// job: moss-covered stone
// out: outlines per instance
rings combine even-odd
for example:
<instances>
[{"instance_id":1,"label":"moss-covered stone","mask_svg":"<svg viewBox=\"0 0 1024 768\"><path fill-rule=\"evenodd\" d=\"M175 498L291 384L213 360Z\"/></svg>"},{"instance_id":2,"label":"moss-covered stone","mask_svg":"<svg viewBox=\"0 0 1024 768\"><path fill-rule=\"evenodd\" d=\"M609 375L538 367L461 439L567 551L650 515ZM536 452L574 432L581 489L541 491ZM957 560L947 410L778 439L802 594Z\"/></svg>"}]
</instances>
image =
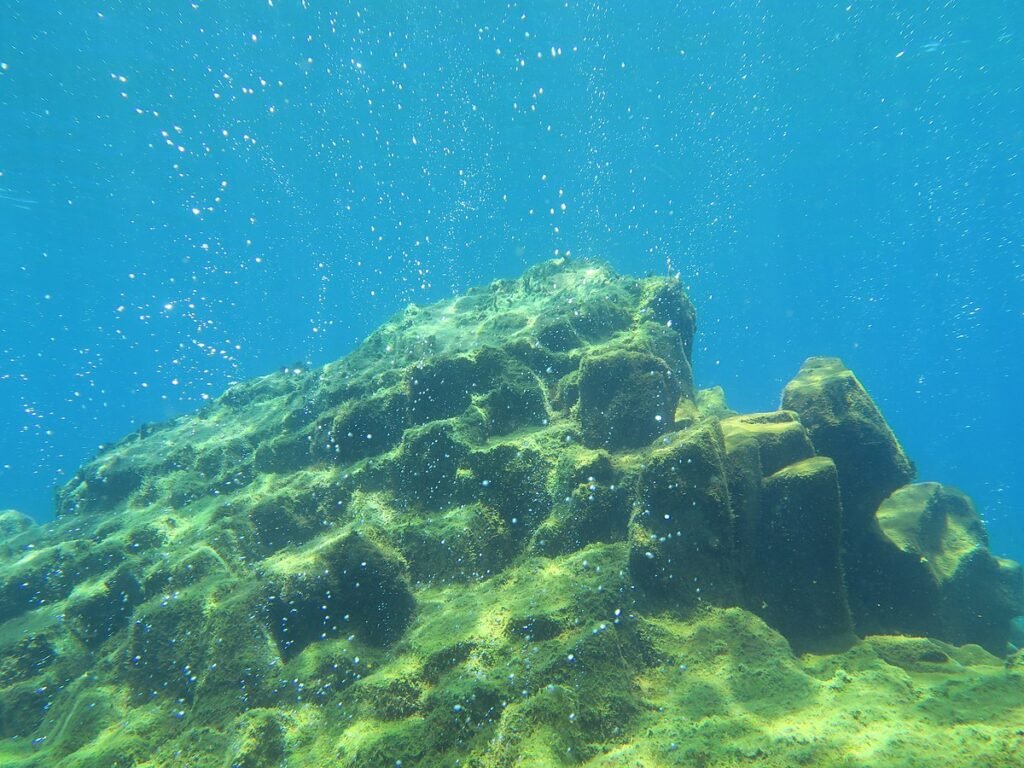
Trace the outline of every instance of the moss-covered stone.
<instances>
[{"instance_id":1,"label":"moss-covered stone","mask_svg":"<svg viewBox=\"0 0 1024 768\"><path fill-rule=\"evenodd\" d=\"M225 577L230 574L230 569L222 556L210 546L202 544L186 552L178 553L152 568L143 586L147 598L160 593L166 593L187 587L209 578Z\"/></svg>"},{"instance_id":2,"label":"moss-covered stone","mask_svg":"<svg viewBox=\"0 0 1024 768\"><path fill-rule=\"evenodd\" d=\"M749 603L754 610L785 635L797 650L831 650L848 647L854 640L853 627L846 600L840 554L842 527L842 512L835 464L827 457L813 457L789 464L765 479L763 508L753 535L751 566L747 581Z\"/></svg>"},{"instance_id":3,"label":"moss-covered stone","mask_svg":"<svg viewBox=\"0 0 1024 768\"><path fill-rule=\"evenodd\" d=\"M97 546L85 541L74 539L20 552L13 562L8 562L7 567L0 577L0 621L8 619L67 598L77 584L118 565L127 556L115 538Z\"/></svg>"},{"instance_id":4,"label":"moss-covered stone","mask_svg":"<svg viewBox=\"0 0 1024 768\"><path fill-rule=\"evenodd\" d=\"M1010 650L1011 654L1017 652L1020 648L1024 647L1024 615L1016 617L1011 623L1009 642L1011 646Z\"/></svg>"},{"instance_id":5,"label":"moss-covered stone","mask_svg":"<svg viewBox=\"0 0 1024 768\"><path fill-rule=\"evenodd\" d=\"M42 724L52 700L46 691L32 681L23 681L4 686L3 694L0 698L0 734L4 738L22 738L30 736Z\"/></svg>"},{"instance_id":6,"label":"moss-covered stone","mask_svg":"<svg viewBox=\"0 0 1024 768\"><path fill-rule=\"evenodd\" d=\"M492 372L488 366L480 366L471 355L454 355L432 359L412 366L408 374L408 385L410 393L410 413L413 423L421 424L458 415L468 408L472 400L472 396L490 383Z\"/></svg>"},{"instance_id":7,"label":"moss-covered stone","mask_svg":"<svg viewBox=\"0 0 1024 768\"><path fill-rule=\"evenodd\" d=\"M35 523L31 518L16 510L9 509L0 511L0 542L6 542L35 527Z\"/></svg>"},{"instance_id":8,"label":"moss-covered stone","mask_svg":"<svg viewBox=\"0 0 1024 768\"><path fill-rule=\"evenodd\" d=\"M459 485L458 470L464 466L471 447L463 440L452 423L439 421L407 431L391 469L394 487L409 504L429 509L442 509L457 502Z\"/></svg>"},{"instance_id":9,"label":"moss-covered stone","mask_svg":"<svg viewBox=\"0 0 1024 768\"><path fill-rule=\"evenodd\" d=\"M722 432L725 438L726 469L729 485L729 498L734 519L736 561L745 594L754 595L760 588L761 574L753 559L761 543L759 527L763 524L764 492L765 478L778 470L814 456L814 449L806 431L792 412L785 411L763 414L734 415L726 409L720 392L701 392L701 410L722 416ZM752 599L749 604L758 605L762 600Z\"/></svg>"},{"instance_id":10,"label":"moss-covered stone","mask_svg":"<svg viewBox=\"0 0 1024 768\"><path fill-rule=\"evenodd\" d=\"M579 379L579 414L585 446L617 450L644 447L672 425L680 388L664 361L652 355L628 350L615 351L587 356L581 361Z\"/></svg>"},{"instance_id":11,"label":"moss-covered stone","mask_svg":"<svg viewBox=\"0 0 1024 768\"><path fill-rule=\"evenodd\" d=\"M692 303L684 292L678 280L663 278L651 278L645 284L642 297L637 311L641 317L673 330L680 339L687 359L691 358L693 337L696 330L696 311Z\"/></svg>"},{"instance_id":12,"label":"moss-covered stone","mask_svg":"<svg viewBox=\"0 0 1024 768\"><path fill-rule=\"evenodd\" d=\"M389 450L397 444L410 421L422 416L410 403L418 403L419 399L394 390L387 390L364 399L347 401L339 408L337 413L316 426L310 440L313 453L318 459L345 464ZM422 400L427 400L426 395L419 395Z\"/></svg>"},{"instance_id":13,"label":"moss-covered stone","mask_svg":"<svg viewBox=\"0 0 1024 768\"><path fill-rule=\"evenodd\" d=\"M56 660L57 652L45 634L31 634L21 638L9 647L0 649L0 685L7 686L38 675Z\"/></svg>"},{"instance_id":14,"label":"moss-covered stone","mask_svg":"<svg viewBox=\"0 0 1024 768\"><path fill-rule=\"evenodd\" d=\"M257 447L254 456L254 464L257 471L264 473L287 473L297 471L310 463L311 457L310 437L306 435L294 435L288 434L275 437L268 437L266 441ZM187 503L195 498L184 498L178 495L179 505L183 501Z\"/></svg>"},{"instance_id":15,"label":"moss-covered stone","mask_svg":"<svg viewBox=\"0 0 1024 768\"><path fill-rule=\"evenodd\" d=\"M82 688L74 698L67 710L51 720L52 732L46 737L48 752L55 757L70 757L77 752L81 758L86 756L80 753L92 753L95 743L103 741L103 732L113 726L124 713L121 704L120 692L110 687L103 686L90 689ZM73 758L69 761L74 765L77 761Z\"/></svg>"},{"instance_id":16,"label":"moss-covered stone","mask_svg":"<svg viewBox=\"0 0 1024 768\"><path fill-rule=\"evenodd\" d=\"M82 514L115 508L124 503L132 493L142 485L144 477L144 469L129 456L121 453L110 453L102 461L98 461L79 471L74 480L59 493L57 514L77 513Z\"/></svg>"},{"instance_id":17,"label":"moss-covered stone","mask_svg":"<svg viewBox=\"0 0 1024 768\"><path fill-rule=\"evenodd\" d=\"M717 386L699 390L695 393L694 401L701 416L723 419L737 414L728 407L724 390Z\"/></svg>"},{"instance_id":18,"label":"moss-covered stone","mask_svg":"<svg viewBox=\"0 0 1024 768\"><path fill-rule=\"evenodd\" d=\"M794 413L785 411L739 415L723 419L722 426L728 452L735 450L739 443L749 441L756 447L762 474L766 477L785 467L815 456L815 451L807 432Z\"/></svg>"},{"instance_id":19,"label":"moss-covered stone","mask_svg":"<svg viewBox=\"0 0 1024 768\"><path fill-rule=\"evenodd\" d=\"M914 631L927 619L938 626L925 627L957 644L976 643L995 653L1004 654L1009 636L1011 618L1024 612L1024 584L1018 564L992 557L988 550L988 539L982 522L969 499L958 490L936 483L923 483L900 488L881 504L876 517L883 533L899 553L888 605L892 631Z\"/></svg>"},{"instance_id":20,"label":"moss-covered stone","mask_svg":"<svg viewBox=\"0 0 1024 768\"><path fill-rule=\"evenodd\" d=\"M630 569L637 582L659 597L685 605L691 605L707 600L722 604L737 599L736 573L733 555L734 535L725 464L724 440L717 422L674 435L644 458L637 489L636 502L630 524Z\"/></svg>"},{"instance_id":21,"label":"moss-covered stone","mask_svg":"<svg viewBox=\"0 0 1024 768\"><path fill-rule=\"evenodd\" d=\"M236 730L230 761L231 768L274 768L285 763L287 753L286 744L288 720L279 710L255 709L247 712L237 719L235 726Z\"/></svg>"},{"instance_id":22,"label":"moss-covered stone","mask_svg":"<svg viewBox=\"0 0 1024 768\"><path fill-rule=\"evenodd\" d=\"M115 571L113 575L81 594L72 595L65 610L65 616L76 636L90 648L96 648L128 624L133 610L143 600L143 590L136 577L128 567L122 566Z\"/></svg>"},{"instance_id":23,"label":"moss-covered stone","mask_svg":"<svg viewBox=\"0 0 1024 768\"><path fill-rule=\"evenodd\" d=\"M764 476L758 441L750 438L748 425L741 424L738 433L734 433L735 422L726 420L721 423L726 446L725 464L727 483L733 522L734 544L738 574L745 594L752 594L757 586L758 576L753 563L764 507Z\"/></svg>"},{"instance_id":24,"label":"moss-covered stone","mask_svg":"<svg viewBox=\"0 0 1024 768\"><path fill-rule=\"evenodd\" d=\"M462 495L467 498L477 497L497 511L508 525L514 536L523 538L547 515L551 502L547 489L548 474L550 469L549 461L538 449L502 444L483 451L475 451L467 458L467 471L459 478Z\"/></svg>"},{"instance_id":25,"label":"moss-covered stone","mask_svg":"<svg viewBox=\"0 0 1024 768\"><path fill-rule=\"evenodd\" d=\"M422 711L423 707L422 699L424 690L423 682L413 676L401 675L396 677L376 676L375 679L364 681L358 684L357 696L365 711L373 717L383 720L401 720L412 716Z\"/></svg>"},{"instance_id":26,"label":"moss-covered stone","mask_svg":"<svg viewBox=\"0 0 1024 768\"><path fill-rule=\"evenodd\" d=\"M478 405L485 412L489 435L506 435L522 428L540 427L547 423L549 415L544 389L536 374L523 366L509 364L502 375L489 392L478 399Z\"/></svg>"},{"instance_id":27,"label":"moss-covered stone","mask_svg":"<svg viewBox=\"0 0 1024 768\"><path fill-rule=\"evenodd\" d=\"M388 644L398 639L410 620L416 604L408 583L405 563L398 554L365 534L349 532L337 536L329 537L304 552L287 552L268 561L265 571L268 624L282 654L286 656L296 655L310 644L326 638L357 632L369 643Z\"/></svg>"},{"instance_id":28,"label":"moss-covered stone","mask_svg":"<svg viewBox=\"0 0 1024 768\"><path fill-rule=\"evenodd\" d=\"M816 452L833 460L838 473L844 520L844 567L850 606L859 633L884 631L877 619L876 606L884 602L887 589L885 574L890 558L874 517L879 504L894 491L913 480L914 468L874 402L852 372L837 358L815 357L806 361L795 378L785 386L782 399L782 408L796 412L809 433Z\"/></svg>"},{"instance_id":29,"label":"moss-covered stone","mask_svg":"<svg viewBox=\"0 0 1024 768\"><path fill-rule=\"evenodd\" d=\"M590 543L602 541L611 542L624 540L627 535L630 512L630 496L626 488L614 484L606 485L591 480L577 486L565 500L554 505L551 514L535 531L533 544L535 551L549 556L567 553L581 548Z\"/></svg>"},{"instance_id":30,"label":"moss-covered stone","mask_svg":"<svg viewBox=\"0 0 1024 768\"><path fill-rule=\"evenodd\" d=\"M846 524L852 532L867 529L879 504L891 493L912 479L914 468L874 402L852 372L837 358L814 357L806 361L795 378L785 386L781 406L798 414L801 422L808 431L816 452L833 460L839 474Z\"/></svg>"},{"instance_id":31,"label":"moss-covered stone","mask_svg":"<svg viewBox=\"0 0 1024 768\"><path fill-rule=\"evenodd\" d=\"M203 670L210 661L202 594L195 591L160 596L149 601L138 609L132 624L126 656L126 671L137 698L142 702L158 696L169 696L173 699L191 700L198 680L197 672Z\"/></svg>"},{"instance_id":32,"label":"moss-covered stone","mask_svg":"<svg viewBox=\"0 0 1024 768\"><path fill-rule=\"evenodd\" d=\"M946 671L958 665L967 666L988 667L994 670L1005 666L1005 662L1000 658L988 653L976 645L968 645L960 647L930 638L896 635L890 636L878 635L867 638L863 641L863 646L886 663L913 673L936 673Z\"/></svg>"},{"instance_id":33,"label":"moss-covered stone","mask_svg":"<svg viewBox=\"0 0 1024 768\"><path fill-rule=\"evenodd\" d=\"M498 573L507 565L518 549L513 529L518 522L507 521L494 509L482 503L477 502L458 506L425 517L409 516L393 519L392 525L384 533L392 545L401 552L409 564L410 579L416 584L438 583L484 579Z\"/></svg>"}]
</instances>

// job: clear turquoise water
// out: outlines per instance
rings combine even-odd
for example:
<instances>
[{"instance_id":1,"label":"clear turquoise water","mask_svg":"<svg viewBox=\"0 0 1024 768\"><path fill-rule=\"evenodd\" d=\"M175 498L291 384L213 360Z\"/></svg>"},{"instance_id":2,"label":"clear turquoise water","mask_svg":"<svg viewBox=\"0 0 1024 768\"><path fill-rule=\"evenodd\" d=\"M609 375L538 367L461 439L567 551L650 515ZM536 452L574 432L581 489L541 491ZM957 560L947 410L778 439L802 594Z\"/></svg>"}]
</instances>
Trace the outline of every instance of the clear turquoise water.
<instances>
[{"instance_id":1,"label":"clear turquoise water","mask_svg":"<svg viewBox=\"0 0 1024 768\"><path fill-rule=\"evenodd\" d=\"M1024 559L1024 487L1018 458L1024 323L1024 40L1024 6L1017 2L671 3L473 3L181 2L6 2L0 8L0 502L46 518L51 490L98 446L144 423L191 410L235 380L303 361L321 363L342 355L405 302L425 303L564 252L607 259L624 273L680 272L698 308L701 328L695 363L699 384L723 384L736 409L770 409L806 355L838 354L859 374L918 465L921 477L955 484L974 496L990 524L994 550Z\"/></svg>"}]
</instances>

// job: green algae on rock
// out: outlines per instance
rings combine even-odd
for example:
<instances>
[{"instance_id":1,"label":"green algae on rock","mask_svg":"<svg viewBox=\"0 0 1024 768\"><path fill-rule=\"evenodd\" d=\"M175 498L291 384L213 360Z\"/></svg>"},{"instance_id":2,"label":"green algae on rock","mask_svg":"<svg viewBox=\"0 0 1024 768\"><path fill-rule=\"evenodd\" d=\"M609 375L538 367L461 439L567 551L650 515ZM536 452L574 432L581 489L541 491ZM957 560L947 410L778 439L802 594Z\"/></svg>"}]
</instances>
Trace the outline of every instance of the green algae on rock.
<instances>
[{"instance_id":1,"label":"green algae on rock","mask_svg":"<svg viewBox=\"0 0 1024 768\"><path fill-rule=\"evenodd\" d=\"M436 305L406 308L346 357L316 370L290 369L234 386L201 412L142 429L103 451L58 492L56 521L40 527L13 510L0 515L0 764L14 766L344 766L721 765L1019 765L1024 697L1024 661L1007 644L1014 614L1023 612L1020 567L990 555L981 521L963 494L936 484L910 485L913 469L867 392L838 359L812 358L785 391L781 411L736 415L720 389L695 391L691 363L696 311L675 279L620 277L602 263L561 259Z\"/></svg>"},{"instance_id":2,"label":"green algae on rock","mask_svg":"<svg viewBox=\"0 0 1024 768\"><path fill-rule=\"evenodd\" d=\"M896 613L908 616L921 615L938 623L922 634L944 637L955 643L974 642L996 653L1005 650L1011 628L1010 620L1019 613L1022 600L1020 567L1017 563L991 555L988 550L988 538L981 519L968 497L955 489L936 483L923 483L899 488L878 507L877 518L883 533L902 556L897 582L892 589Z\"/></svg>"},{"instance_id":3,"label":"green algae on rock","mask_svg":"<svg viewBox=\"0 0 1024 768\"><path fill-rule=\"evenodd\" d=\"M765 478L763 507L754 536L755 543L752 573L757 574L757 580L749 586L748 601L761 601L760 614L787 637L797 650L810 649L818 650L847 647L852 640L853 627L847 603L840 560L841 544L841 510L836 468L829 458L818 456L790 464Z\"/></svg>"},{"instance_id":4,"label":"green algae on rock","mask_svg":"<svg viewBox=\"0 0 1024 768\"><path fill-rule=\"evenodd\" d=\"M850 606L858 632L863 634L885 631L885 624L879 621L879 605L884 605L890 576L889 564L885 562L888 550L874 518L878 506L888 495L914 478L914 468L877 407L855 375L837 358L816 357L806 361L795 378L785 386L781 407L795 412L807 430L816 452L833 460L838 473L843 511L844 541L844 569Z\"/></svg>"}]
</instances>

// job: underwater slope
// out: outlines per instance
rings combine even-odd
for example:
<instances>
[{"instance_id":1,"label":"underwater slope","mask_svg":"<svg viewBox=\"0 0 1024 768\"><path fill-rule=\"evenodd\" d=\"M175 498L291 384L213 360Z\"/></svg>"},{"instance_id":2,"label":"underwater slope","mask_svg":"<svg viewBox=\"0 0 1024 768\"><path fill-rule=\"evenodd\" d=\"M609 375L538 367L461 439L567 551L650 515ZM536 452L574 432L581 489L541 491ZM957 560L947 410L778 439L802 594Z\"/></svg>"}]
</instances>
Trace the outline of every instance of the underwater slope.
<instances>
[{"instance_id":1,"label":"underwater slope","mask_svg":"<svg viewBox=\"0 0 1024 768\"><path fill-rule=\"evenodd\" d=\"M290 370L237 385L197 414L141 430L103 451L58 493L56 522L40 528L13 510L0 515L0 761L11 766L396 766L673 765L1018 766L1024 758L1024 656L1008 645L1012 617L1024 611L1020 567L989 553L984 529L967 496L936 483L912 485L913 467L863 387L838 359L811 358L786 388L779 412L733 414L720 390L694 391L690 363L696 312L676 281L620 277L602 263L558 260L431 307L410 307L380 328L354 353L317 371Z\"/></svg>"}]
</instances>

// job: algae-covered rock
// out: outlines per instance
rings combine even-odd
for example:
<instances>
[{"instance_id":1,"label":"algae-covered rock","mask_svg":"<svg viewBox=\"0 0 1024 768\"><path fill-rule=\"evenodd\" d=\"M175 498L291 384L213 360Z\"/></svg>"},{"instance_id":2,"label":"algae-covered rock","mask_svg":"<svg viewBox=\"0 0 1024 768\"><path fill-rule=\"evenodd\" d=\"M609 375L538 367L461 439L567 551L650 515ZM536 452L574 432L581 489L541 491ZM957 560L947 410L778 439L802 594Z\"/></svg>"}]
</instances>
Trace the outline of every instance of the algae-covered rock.
<instances>
[{"instance_id":1,"label":"algae-covered rock","mask_svg":"<svg viewBox=\"0 0 1024 768\"><path fill-rule=\"evenodd\" d=\"M695 394L694 401L700 415L723 419L737 414L728 407L724 390L720 386L698 390Z\"/></svg>"},{"instance_id":2,"label":"algae-covered rock","mask_svg":"<svg viewBox=\"0 0 1024 768\"><path fill-rule=\"evenodd\" d=\"M653 355L626 350L615 351L585 356L580 366L579 381L579 414L585 444L590 447L603 447L613 450L644 447L672 425L679 388L666 363Z\"/></svg>"},{"instance_id":3,"label":"algae-covered rock","mask_svg":"<svg viewBox=\"0 0 1024 768\"><path fill-rule=\"evenodd\" d=\"M806 361L795 378L785 386L781 407L797 413L801 422L807 429L816 452L832 459L837 467L848 531L858 533L867 528L878 506L889 494L912 479L914 468L874 402L852 372L837 358L814 357Z\"/></svg>"},{"instance_id":4,"label":"algae-covered rock","mask_svg":"<svg viewBox=\"0 0 1024 768\"><path fill-rule=\"evenodd\" d=\"M787 466L815 456L815 450L805 428L793 412L779 411L770 413L759 413L734 416L722 419L722 427L729 452L736 450L740 443L750 442L757 450L759 467L762 474L768 476Z\"/></svg>"},{"instance_id":5,"label":"algae-covered rock","mask_svg":"<svg viewBox=\"0 0 1024 768\"><path fill-rule=\"evenodd\" d=\"M82 590L85 594L74 594L68 599L65 616L75 635L90 648L97 647L127 625L133 610L143 600L143 590L134 574L126 567L119 567L112 576L89 589Z\"/></svg>"},{"instance_id":6,"label":"algae-covered rock","mask_svg":"<svg viewBox=\"0 0 1024 768\"><path fill-rule=\"evenodd\" d=\"M458 471L465 463L471 448L452 424L444 421L438 421L408 430L391 465L393 484L401 495L409 504L427 509L443 509L457 502L459 485Z\"/></svg>"},{"instance_id":7,"label":"algae-covered rock","mask_svg":"<svg viewBox=\"0 0 1024 768\"><path fill-rule=\"evenodd\" d=\"M272 768L283 765L286 761L286 745L287 727L291 720L278 710L255 709L245 712L235 723L236 734L232 749L230 764L233 768Z\"/></svg>"},{"instance_id":8,"label":"algae-covered rock","mask_svg":"<svg viewBox=\"0 0 1024 768\"><path fill-rule=\"evenodd\" d=\"M0 622L66 599L77 584L117 566L127 556L121 544L115 539L109 539L98 545L80 539L58 540L50 539L50 545L34 546L18 552L5 560L4 567L0 572Z\"/></svg>"},{"instance_id":9,"label":"algae-covered rock","mask_svg":"<svg viewBox=\"0 0 1024 768\"><path fill-rule=\"evenodd\" d=\"M755 611L790 639L796 649L833 649L847 647L854 639L852 622L846 600L841 564L842 512L835 464L827 457L813 457L784 466L765 479L763 508L754 532L748 596Z\"/></svg>"},{"instance_id":10,"label":"algae-covered rock","mask_svg":"<svg viewBox=\"0 0 1024 768\"><path fill-rule=\"evenodd\" d=\"M20 534L33 528L35 524L31 518L16 510L9 509L7 510L0 510L0 543L6 543Z\"/></svg>"},{"instance_id":11,"label":"algae-covered rock","mask_svg":"<svg viewBox=\"0 0 1024 768\"><path fill-rule=\"evenodd\" d=\"M11 509L0 511L0 552L5 559L12 559L17 557L17 553L26 551L32 548L43 532L42 528L36 524L34 520L19 511ZM0 575L0 583L2 583L2 575Z\"/></svg>"},{"instance_id":12,"label":"algae-covered rock","mask_svg":"<svg viewBox=\"0 0 1024 768\"><path fill-rule=\"evenodd\" d=\"M923 613L938 619L932 633L958 644L975 643L999 655L1005 651L1013 617L1024 612L1024 581L1018 564L990 555L984 526L971 501L958 490L936 483L921 483L900 488L881 504L876 515L882 532L900 554L899 570L895 572L891 590L893 631L919 630L907 618Z\"/></svg>"},{"instance_id":13,"label":"algae-covered rock","mask_svg":"<svg viewBox=\"0 0 1024 768\"><path fill-rule=\"evenodd\" d=\"M284 657L295 655L315 641L356 631L369 643L386 644L397 639L408 624L416 604L405 574L406 566L400 555L365 534L350 532L318 542L315 547L302 553L285 552L267 561L264 575L270 629Z\"/></svg>"},{"instance_id":14,"label":"algae-covered rock","mask_svg":"<svg viewBox=\"0 0 1024 768\"><path fill-rule=\"evenodd\" d=\"M796 648L803 650L837 649L849 645L853 638L841 560L843 517L837 473L832 460L816 456L807 432L792 411L727 416L721 423L726 445L726 471L735 524L736 559L745 605L783 632Z\"/></svg>"},{"instance_id":15,"label":"algae-covered rock","mask_svg":"<svg viewBox=\"0 0 1024 768\"><path fill-rule=\"evenodd\" d=\"M558 259L435 305L407 307L344 358L320 368L297 366L233 386L199 412L144 428L104 448L57 492L56 520L41 526L12 511L0 513L0 764L17 768L346 766L711 765L1016 765L1024 700L1019 652L1003 661L967 641L1001 654L1020 595L1017 565L989 555L978 516L952 491L897 490L909 479L909 464L864 389L837 361L812 360L784 395L785 411L735 414L720 388L694 390L691 360L696 313L677 279L621 277L601 263ZM925 633L935 638L852 638L847 603L856 608L857 630Z\"/></svg>"},{"instance_id":16,"label":"algae-covered rock","mask_svg":"<svg viewBox=\"0 0 1024 768\"><path fill-rule=\"evenodd\" d=\"M664 278L653 278L646 281L644 290L638 310L641 316L671 329L678 334L688 360L692 354L692 341L696 328L696 310L678 281Z\"/></svg>"},{"instance_id":17,"label":"algae-covered rock","mask_svg":"<svg viewBox=\"0 0 1024 768\"><path fill-rule=\"evenodd\" d=\"M130 494L142 486L145 472L144 468L130 457L123 454L110 454L102 461L98 461L79 471L75 481L67 487L61 497L61 511L72 511L80 513L87 513L101 510L107 511L124 503Z\"/></svg>"},{"instance_id":18,"label":"algae-covered rock","mask_svg":"<svg viewBox=\"0 0 1024 768\"><path fill-rule=\"evenodd\" d=\"M734 534L726 474L724 441L719 426L713 422L673 436L645 457L638 482L636 504L630 523L630 569L636 581L657 596L686 605L708 600L720 604L735 600L737 587L733 544Z\"/></svg>"},{"instance_id":19,"label":"algae-covered rock","mask_svg":"<svg viewBox=\"0 0 1024 768\"><path fill-rule=\"evenodd\" d=\"M550 555L564 554L581 548L589 543L625 540L632 503L632 494L623 470L614 462L610 454L602 450L590 450L580 446L569 444L558 453L550 479L551 493L550 513L536 529L531 544L535 552Z\"/></svg>"},{"instance_id":20,"label":"algae-covered rock","mask_svg":"<svg viewBox=\"0 0 1024 768\"><path fill-rule=\"evenodd\" d=\"M565 554L579 549L590 543L602 541L618 541L626 538L630 509L630 498L628 489L614 484L608 485L592 479L577 486L563 502L554 506L551 513L535 534L535 550L546 555Z\"/></svg>"},{"instance_id":21,"label":"algae-covered rock","mask_svg":"<svg viewBox=\"0 0 1024 768\"><path fill-rule=\"evenodd\" d=\"M738 560L742 571L748 570L763 507L763 487L765 478L782 468L816 455L806 431L792 412L780 411L772 413L760 413L741 415L726 415L720 422L725 442L727 475L732 509L735 520L735 534Z\"/></svg>"},{"instance_id":22,"label":"algae-covered rock","mask_svg":"<svg viewBox=\"0 0 1024 768\"><path fill-rule=\"evenodd\" d=\"M782 398L782 408L796 412L808 432L816 453L833 459L838 473L843 512L844 538L844 568L850 606L858 631L862 633L885 631L884 624L878 621L878 606L886 604L887 574L891 564L887 545L879 531L874 515L880 503L894 491L912 480L914 468L874 402L852 372L837 358L816 357L806 360L795 378L785 386Z\"/></svg>"}]
</instances>

